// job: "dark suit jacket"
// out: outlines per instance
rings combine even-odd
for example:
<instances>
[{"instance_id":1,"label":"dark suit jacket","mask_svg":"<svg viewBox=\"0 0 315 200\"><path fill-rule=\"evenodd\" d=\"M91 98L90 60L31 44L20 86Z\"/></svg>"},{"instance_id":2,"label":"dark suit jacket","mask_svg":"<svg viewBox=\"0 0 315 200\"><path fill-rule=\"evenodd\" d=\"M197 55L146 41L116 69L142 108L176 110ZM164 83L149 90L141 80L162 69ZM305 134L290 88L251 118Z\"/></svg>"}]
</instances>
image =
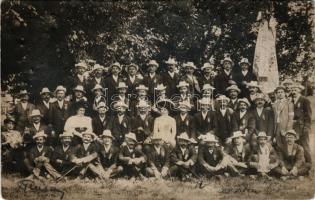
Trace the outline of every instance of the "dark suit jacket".
<instances>
[{"instance_id":1,"label":"dark suit jacket","mask_svg":"<svg viewBox=\"0 0 315 200\"><path fill-rule=\"evenodd\" d=\"M204 76L203 75L198 78L200 87L202 89L205 84L211 84L209 85L214 86L214 78L210 78L208 79Z\"/></svg>"},{"instance_id":2,"label":"dark suit jacket","mask_svg":"<svg viewBox=\"0 0 315 200\"><path fill-rule=\"evenodd\" d=\"M214 86L216 89L216 94L222 94L227 95L226 88L230 86L229 81L233 79L232 71L228 76L223 70L222 72L218 74L215 78L214 82Z\"/></svg>"},{"instance_id":3,"label":"dark suit jacket","mask_svg":"<svg viewBox=\"0 0 315 200\"><path fill-rule=\"evenodd\" d=\"M49 111L49 123L52 124L57 134L61 134L63 131L65 122L69 116L69 112L70 104L68 101L64 101L64 103L62 109L59 107L58 102L55 102L51 104L51 107Z\"/></svg>"},{"instance_id":4,"label":"dark suit jacket","mask_svg":"<svg viewBox=\"0 0 315 200\"><path fill-rule=\"evenodd\" d=\"M35 146L31 148L29 154L29 160L32 162L34 162L35 158L39 157L40 156L44 156L48 158L49 159L53 158L52 157L53 151L54 151L52 147L46 146L44 146L42 151L40 152L38 151L37 146Z\"/></svg>"},{"instance_id":5,"label":"dark suit jacket","mask_svg":"<svg viewBox=\"0 0 315 200\"><path fill-rule=\"evenodd\" d=\"M197 154L194 147L192 146L188 146L186 150L183 154L179 146L176 146L174 150L171 152L170 157L171 162L174 164L179 161L183 161L185 162L189 160L192 160L195 164L197 160Z\"/></svg>"},{"instance_id":6,"label":"dark suit jacket","mask_svg":"<svg viewBox=\"0 0 315 200\"><path fill-rule=\"evenodd\" d=\"M286 144L278 153L280 162L280 166L283 166L288 169L292 169L294 166L298 168L300 168L305 162L304 152L303 147L297 144L294 144L293 147L293 151L292 155L289 155L288 152Z\"/></svg>"},{"instance_id":7,"label":"dark suit jacket","mask_svg":"<svg viewBox=\"0 0 315 200\"><path fill-rule=\"evenodd\" d=\"M238 98L234 103L231 101L228 103L228 107L234 110L235 111L237 111L238 107L238 101L237 103Z\"/></svg>"},{"instance_id":8,"label":"dark suit jacket","mask_svg":"<svg viewBox=\"0 0 315 200\"><path fill-rule=\"evenodd\" d=\"M119 82L124 82L123 78L120 76L118 76L118 78L117 82L114 80L112 76L108 76L105 80L105 87L108 88L108 97L109 103L113 102L114 98L114 95L117 94L117 90L116 87L118 86Z\"/></svg>"},{"instance_id":9,"label":"dark suit jacket","mask_svg":"<svg viewBox=\"0 0 315 200\"><path fill-rule=\"evenodd\" d=\"M247 162L251 153L251 149L249 145L248 144L244 144L242 152L238 152L238 151L235 145L231 145L227 146L226 151L225 149L226 153L227 153L239 162Z\"/></svg>"},{"instance_id":10,"label":"dark suit jacket","mask_svg":"<svg viewBox=\"0 0 315 200\"><path fill-rule=\"evenodd\" d=\"M110 117L106 115L104 120L102 122L101 120L99 116L99 115L92 117L92 124L93 132L97 135L101 135L105 129L109 126L110 121Z\"/></svg>"},{"instance_id":11,"label":"dark suit jacket","mask_svg":"<svg viewBox=\"0 0 315 200\"><path fill-rule=\"evenodd\" d=\"M257 76L251 72L247 71L249 72L244 76L241 71L240 72L234 73L234 77L233 77L238 86L241 90L240 97L242 98L248 96L249 93L247 88L246 85L242 84L243 81L249 82L252 81L257 81Z\"/></svg>"},{"instance_id":12,"label":"dark suit jacket","mask_svg":"<svg viewBox=\"0 0 315 200\"><path fill-rule=\"evenodd\" d=\"M202 112L200 111L194 115L194 125L196 132L196 137L198 137L207 133L207 132L214 131L216 126L216 116L214 111L208 111L207 115L206 116L205 120L203 119Z\"/></svg>"},{"instance_id":13,"label":"dark suit jacket","mask_svg":"<svg viewBox=\"0 0 315 200\"><path fill-rule=\"evenodd\" d=\"M198 154L198 161L203 167L206 163L207 164L213 167L214 167L222 161L223 157L223 152L220 148L216 147L214 149L212 153L209 152L209 148L205 145L201 145L203 146L200 146Z\"/></svg>"},{"instance_id":14,"label":"dark suit jacket","mask_svg":"<svg viewBox=\"0 0 315 200\"><path fill-rule=\"evenodd\" d=\"M226 138L230 137L231 134L237 125L236 124L233 113L231 110L232 109L227 109L227 110L224 117L219 110L218 110L215 111L216 118L216 122L215 124L217 125L215 129L215 135L222 141L220 142L225 142Z\"/></svg>"},{"instance_id":15,"label":"dark suit jacket","mask_svg":"<svg viewBox=\"0 0 315 200\"><path fill-rule=\"evenodd\" d=\"M177 93L177 87L176 87L180 79L179 75L175 73L174 77L173 78L168 74L170 73L166 72L161 75L163 84L164 84L165 87L166 85L166 96L169 98L173 97L171 96Z\"/></svg>"},{"instance_id":16,"label":"dark suit jacket","mask_svg":"<svg viewBox=\"0 0 315 200\"><path fill-rule=\"evenodd\" d=\"M75 158L82 158L90 155L94 153L97 153L99 150L99 146L95 143L93 142L88 146L87 150L85 150L83 144L80 144L75 147L74 148L70 156L70 160L71 160Z\"/></svg>"},{"instance_id":17,"label":"dark suit jacket","mask_svg":"<svg viewBox=\"0 0 315 200\"><path fill-rule=\"evenodd\" d=\"M156 75L152 78L147 74L145 74L143 80L143 84L147 87L149 88L148 93L149 96L151 101L153 100L154 96L154 88L158 86L157 85L162 83L162 77L158 74L154 74Z\"/></svg>"},{"instance_id":18,"label":"dark suit jacket","mask_svg":"<svg viewBox=\"0 0 315 200\"><path fill-rule=\"evenodd\" d=\"M263 108L263 110L260 116L258 114L256 109L255 107L252 111L253 114L255 118L256 127L255 125L256 131L257 132L263 131L266 132L268 136L273 136L275 124L274 126L274 117L273 110L269 108Z\"/></svg>"},{"instance_id":19,"label":"dark suit jacket","mask_svg":"<svg viewBox=\"0 0 315 200\"><path fill-rule=\"evenodd\" d=\"M165 167L169 168L170 162L170 153L169 149L166 145L162 145L160 149L160 152L157 152L157 151L152 144L151 147L150 145L147 153L148 163L149 168L150 167L156 167L159 171L164 167Z\"/></svg>"},{"instance_id":20,"label":"dark suit jacket","mask_svg":"<svg viewBox=\"0 0 315 200\"><path fill-rule=\"evenodd\" d=\"M58 145L54 150L52 155L52 159L54 166L57 166L59 168L63 166L67 167L68 166L72 164L71 160L70 159L72 154L74 150L74 148L73 146L69 146L69 147L65 152L63 149L62 145ZM62 160L63 163L61 164L57 164L56 161L57 159Z\"/></svg>"},{"instance_id":21,"label":"dark suit jacket","mask_svg":"<svg viewBox=\"0 0 315 200\"><path fill-rule=\"evenodd\" d=\"M296 103L294 105L294 119L293 127L301 137L303 134L303 129L310 129L311 125L312 109L310 103L310 102L306 97L302 96L300 96Z\"/></svg>"},{"instance_id":22,"label":"dark suit jacket","mask_svg":"<svg viewBox=\"0 0 315 200\"><path fill-rule=\"evenodd\" d=\"M121 124L119 122L118 116L116 115L112 116L111 120L108 126L108 129L110 129L112 134L115 138L114 140L118 142L118 145L120 142L121 144L124 139L125 134L126 134L131 131L132 126L131 125L132 123L129 117L125 114Z\"/></svg>"},{"instance_id":23,"label":"dark suit jacket","mask_svg":"<svg viewBox=\"0 0 315 200\"><path fill-rule=\"evenodd\" d=\"M194 121L193 117L188 114L186 116L184 120L183 121L179 113L178 115L175 116L176 125L177 135L178 135L184 132L187 132L188 136L196 139L195 128Z\"/></svg>"},{"instance_id":24,"label":"dark suit jacket","mask_svg":"<svg viewBox=\"0 0 315 200\"><path fill-rule=\"evenodd\" d=\"M250 135L254 133L255 129L255 125L256 125L254 116L253 116L252 112L248 111L245 114L241 119L240 116L240 111L237 111L233 113L234 117L233 118L235 119L236 127L235 126L234 131L239 131L237 130L245 131L243 130L248 129L248 134Z\"/></svg>"},{"instance_id":25,"label":"dark suit jacket","mask_svg":"<svg viewBox=\"0 0 315 200\"><path fill-rule=\"evenodd\" d=\"M131 81L129 76L128 75L125 79L125 82L128 87L127 93L130 94L131 94L135 97L137 93L136 91L136 87L140 85L139 84L143 83L142 82L142 79L136 77L133 83Z\"/></svg>"},{"instance_id":26,"label":"dark suit jacket","mask_svg":"<svg viewBox=\"0 0 315 200\"><path fill-rule=\"evenodd\" d=\"M48 124L49 122L49 108L47 108L45 104L44 105L43 101L40 101L40 103L39 101L37 105L36 103L36 108L40 110L41 114L43 115L42 120L45 124ZM50 108L51 105L49 105ZM52 103L48 103L50 104Z\"/></svg>"},{"instance_id":27,"label":"dark suit jacket","mask_svg":"<svg viewBox=\"0 0 315 200\"><path fill-rule=\"evenodd\" d=\"M25 126L29 123L29 116L31 113L34 108L35 110L35 106L33 104L29 103L27 103L26 110L24 110L21 103L20 102L15 106L13 115L16 117L16 129L21 132L24 131Z\"/></svg>"},{"instance_id":28,"label":"dark suit jacket","mask_svg":"<svg viewBox=\"0 0 315 200\"><path fill-rule=\"evenodd\" d=\"M131 158L133 159L134 158L140 158L142 157L146 159L146 157L145 155L140 148L136 148L132 151L130 151L128 147L126 146L128 145L123 145L125 146L121 146L120 149L121 149L119 155L119 159L122 164L126 166Z\"/></svg>"},{"instance_id":29,"label":"dark suit jacket","mask_svg":"<svg viewBox=\"0 0 315 200\"><path fill-rule=\"evenodd\" d=\"M149 114L148 114L146 118L143 121L140 116L141 115L137 115L134 119L132 124L131 122L132 131L136 134L138 143L139 142L144 142L144 141L147 137L152 135L153 133L154 118ZM138 130L141 126L143 130L143 131Z\"/></svg>"},{"instance_id":30,"label":"dark suit jacket","mask_svg":"<svg viewBox=\"0 0 315 200\"><path fill-rule=\"evenodd\" d=\"M119 149L119 148L113 145L111 147L107 153L105 150L105 148L102 144L99 148L99 153L98 151L99 156L99 160L101 164L104 168L110 168L112 166L117 164L118 159L120 150Z\"/></svg>"}]
</instances>

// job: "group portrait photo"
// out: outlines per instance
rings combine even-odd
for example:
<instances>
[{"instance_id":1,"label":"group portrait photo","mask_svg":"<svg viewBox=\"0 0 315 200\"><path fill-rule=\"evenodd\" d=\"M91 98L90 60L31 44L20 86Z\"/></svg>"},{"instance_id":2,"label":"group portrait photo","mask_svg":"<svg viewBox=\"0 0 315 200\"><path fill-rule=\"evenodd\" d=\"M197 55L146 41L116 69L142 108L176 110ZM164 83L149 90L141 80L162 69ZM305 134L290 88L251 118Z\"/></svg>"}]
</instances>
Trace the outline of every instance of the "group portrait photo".
<instances>
[{"instance_id":1,"label":"group portrait photo","mask_svg":"<svg viewBox=\"0 0 315 200\"><path fill-rule=\"evenodd\" d=\"M225 0L205 1L201 0L161 1L20 1L3 0L1 7L1 198L6 199L240 199L314 199L315 119L314 109L315 105L315 2L311 0L254 0Z\"/></svg>"}]
</instances>

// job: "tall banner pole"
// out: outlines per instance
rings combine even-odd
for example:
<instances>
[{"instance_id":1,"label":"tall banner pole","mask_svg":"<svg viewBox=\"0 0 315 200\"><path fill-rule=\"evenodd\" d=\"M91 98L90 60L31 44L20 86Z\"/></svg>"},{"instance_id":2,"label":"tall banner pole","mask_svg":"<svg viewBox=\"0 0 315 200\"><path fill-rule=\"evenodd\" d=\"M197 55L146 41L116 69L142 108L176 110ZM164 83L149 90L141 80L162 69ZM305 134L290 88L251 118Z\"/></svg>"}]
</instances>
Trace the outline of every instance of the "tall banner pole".
<instances>
[{"instance_id":1,"label":"tall banner pole","mask_svg":"<svg viewBox=\"0 0 315 200\"><path fill-rule=\"evenodd\" d=\"M276 25L277 23L274 17L267 18L266 16L262 16L262 12L259 12L257 19L260 21L258 34L257 38L254 58L253 67L253 71L258 78L259 85L260 85L263 93L269 93L273 92L275 88L279 85L279 75L277 62L276 49Z\"/></svg>"}]
</instances>

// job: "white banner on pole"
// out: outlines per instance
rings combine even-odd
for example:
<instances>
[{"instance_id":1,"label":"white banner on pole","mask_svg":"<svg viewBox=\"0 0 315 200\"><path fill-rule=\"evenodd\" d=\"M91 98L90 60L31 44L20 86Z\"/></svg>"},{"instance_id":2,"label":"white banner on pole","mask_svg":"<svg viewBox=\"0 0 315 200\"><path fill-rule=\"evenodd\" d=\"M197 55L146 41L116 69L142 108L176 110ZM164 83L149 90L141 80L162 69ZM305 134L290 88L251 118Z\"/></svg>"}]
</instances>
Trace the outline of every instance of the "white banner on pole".
<instances>
[{"instance_id":1,"label":"white banner on pole","mask_svg":"<svg viewBox=\"0 0 315 200\"><path fill-rule=\"evenodd\" d=\"M264 93L268 93L273 92L275 88L279 85L279 75L277 61L275 42L276 40L276 32L275 25L276 27L276 22L275 18L271 17L269 22L265 19L261 20L256 44L253 68L253 72L257 75L259 84L261 88Z\"/></svg>"}]
</instances>

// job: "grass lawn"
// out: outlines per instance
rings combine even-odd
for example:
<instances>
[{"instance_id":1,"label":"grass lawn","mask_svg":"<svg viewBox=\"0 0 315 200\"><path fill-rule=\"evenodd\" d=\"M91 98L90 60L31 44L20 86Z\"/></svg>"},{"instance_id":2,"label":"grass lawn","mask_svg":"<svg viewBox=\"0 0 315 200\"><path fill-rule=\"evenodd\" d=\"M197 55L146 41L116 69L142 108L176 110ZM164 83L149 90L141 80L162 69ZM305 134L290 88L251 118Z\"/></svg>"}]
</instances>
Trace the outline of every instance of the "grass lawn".
<instances>
[{"instance_id":1,"label":"grass lawn","mask_svg":"<svg viewBox=\"0 0 315 200\"><path fill-rule=\"evenodd\" d=\"M210 181L206 180L200 183L200 180L194 180L190 182L170 181L163 181L151 180L131 182L123 179L115 180L110 180L104 183L80 182L80 183L72 181L57 184L53 183L46 183L47 189L43 183L37 182L34 184L41 189L36 188L23 190L23 186L18 186L21 179L17 177L2 177L2 198L9 199L60 199L62 191L64 194L63 199L149 199L161 199L165 200L170 199L307 199L314 198L315 191L314 170L312 168L311 176L302 180L292 180L282 181L277 179L271 180L252 180L247 177L243 178L228 178L221 181L214 180ZM311 98L313 113L311 141L313 160L315 162L315 136L314 132L315 128L315 96Z\"/></svg>"}]
</instances>

